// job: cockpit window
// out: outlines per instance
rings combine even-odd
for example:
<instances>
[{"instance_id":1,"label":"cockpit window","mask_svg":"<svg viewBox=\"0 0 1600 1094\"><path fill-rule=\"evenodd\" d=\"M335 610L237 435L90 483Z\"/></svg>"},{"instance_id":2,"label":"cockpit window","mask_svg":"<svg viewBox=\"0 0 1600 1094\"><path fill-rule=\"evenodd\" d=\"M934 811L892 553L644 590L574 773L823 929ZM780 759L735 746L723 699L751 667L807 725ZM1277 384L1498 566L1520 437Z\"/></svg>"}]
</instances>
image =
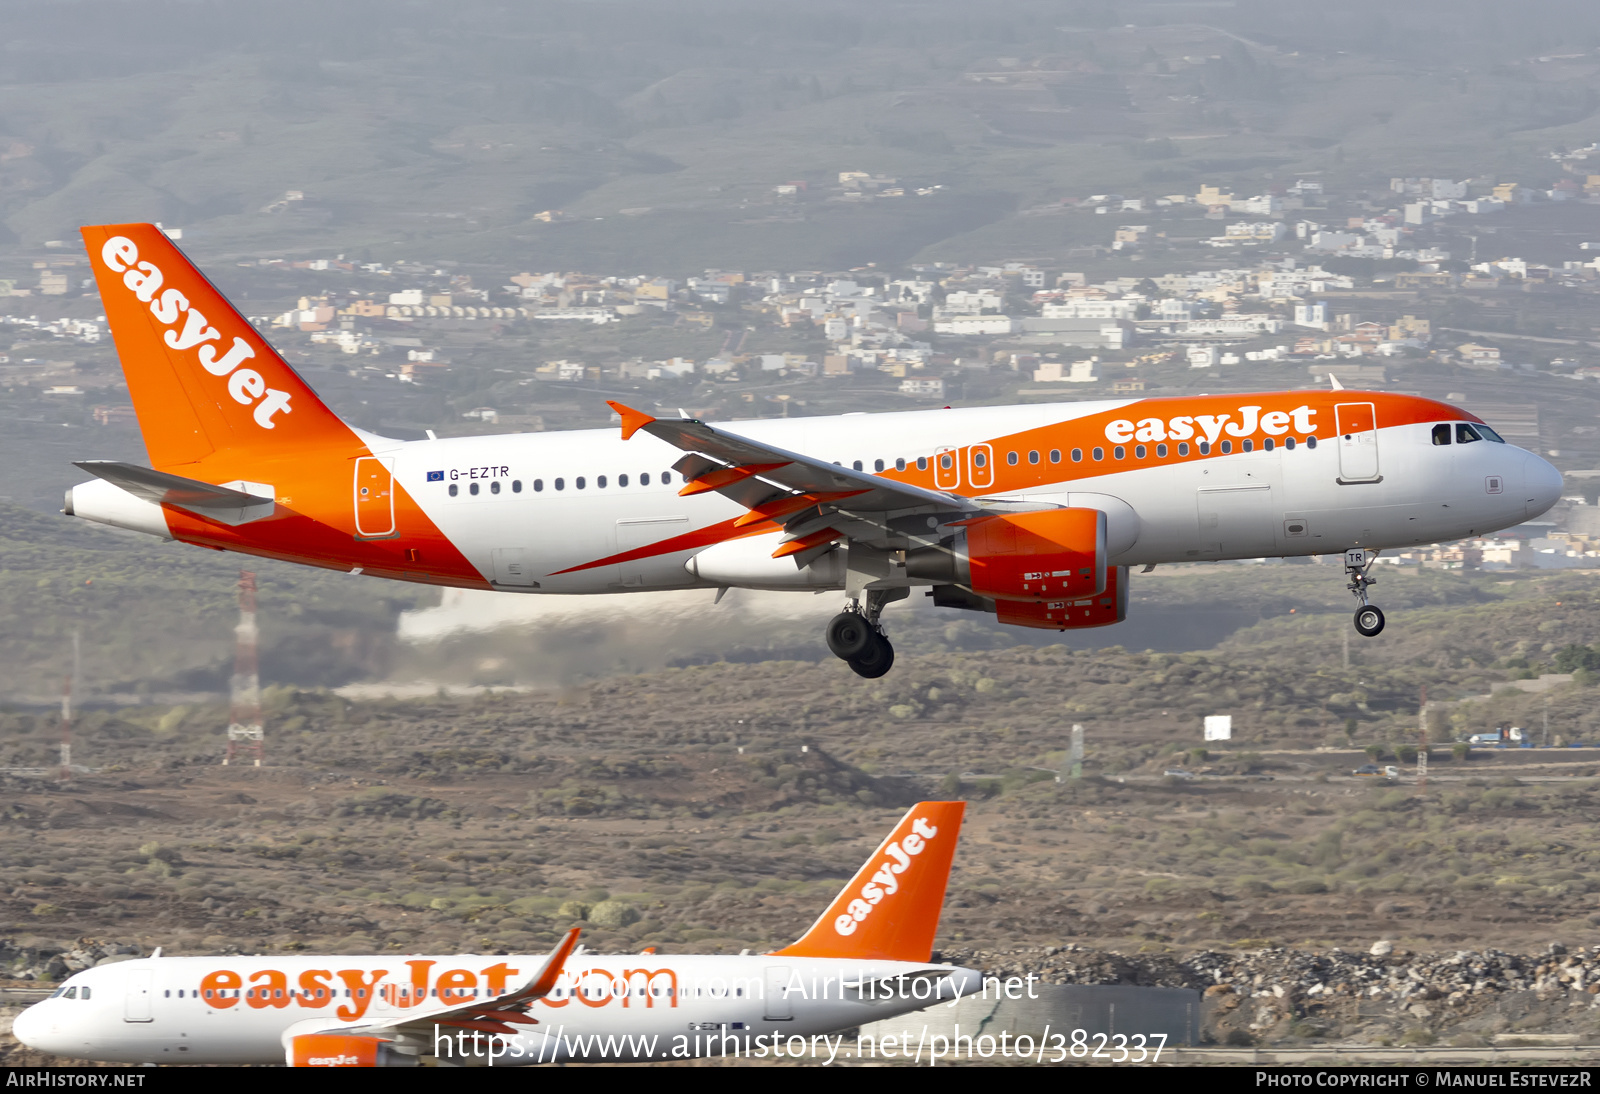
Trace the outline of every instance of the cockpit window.
<instances>
[{"instance_id":1,"label":"cockpit window","mask_svg":"<svg viewBox=\"0 0 1600 1094\"><path fill-rule=\"evenodd\" d=\"M1445 446L1451 444L1451 426L1448 424L1440 424L1432 427L1432 444L1435 446Z\"/></svg>"},{"instance_id":2,"label":"cockpit window","mask_svg":"<svg viewBox=\"0 0 1600 1094\"><path fill-rule=\"evenodd\" d=\"M1455 423L1456 443L1468 443L1478 441L1482 438L1473 425L1466 423Z\"/></svg>"},{"instance_id":3,"label":"cockpit window","mask_svg":"<svg viewBox=\"0 0 1600 1094\"><path fill-rule=\"evenodd\" d=\"M77 987L69 987L65 990L63 998L72 999L77 997Z\"/></svg>"},{"instance_id":4,"label":"cockpit window","mask_svg":"<svg viewBox=\"0 0 1600 1094\"><path fill-rule=\"evenodd\" d=\"M91 990L90 986L86 985L81 988L80 998L86 1000L91 998Z\"/></svg>"},{"instance_id":5,"label":"cockpit window","mask_svg":"<svg viewBox=\"0 0 1600 1094\"><path fill-rule=\"evenodd\" d=\"M1472 427L1486 440L1502 444L1507 443L1496 432L1486 425L1480 423Z\"/></svg>"}]
</instances>

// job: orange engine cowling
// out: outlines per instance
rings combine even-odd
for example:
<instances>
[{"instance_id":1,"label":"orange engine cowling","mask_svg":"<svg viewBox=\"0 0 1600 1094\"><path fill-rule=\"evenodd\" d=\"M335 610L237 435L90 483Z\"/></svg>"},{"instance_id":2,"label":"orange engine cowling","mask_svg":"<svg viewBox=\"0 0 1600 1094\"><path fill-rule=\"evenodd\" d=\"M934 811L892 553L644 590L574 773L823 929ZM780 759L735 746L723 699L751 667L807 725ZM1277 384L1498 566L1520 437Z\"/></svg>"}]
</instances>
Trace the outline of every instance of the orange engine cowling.
<instances>
[{"instance_id":1,"label":"orange engine cowling","mask_svg":"<svg viewBox=\"0 0 1600 1094\"><path fill-rule=\"evenodd\" d=\"M416 1066L419 1062L415 1056L396 1052L389 1041L376 1037L339 1034L304 1034L290 1039L287 1063L294 1067L397 1067Z\"/></svg>"},{"instance_id":2,"label":"orange engine cowling","mask_svg":"<svg viewBox=\"0 0 1600 1094\"><path fill-rule=\"evenodd\" d=\"M1040 601L1097 597L1107 585L1107 519L1104 512L1094 508L1074 507L985 516L962 522L951 549L929 548L907 553L906 568L907 576L965 587L978 596L995 601Z\"/></svg>"},{"instance_id":3,"label":"orange engine cowling","mask_svg":"<svg viewBox=\"0 0 1600 1094\"><path fill-rule=\"evenodd\" d=\"M1122 621L1127 615L1128 566L1109 568L1105 590L1096 596L1071 600L1051 599L1036 601L997 600L978 596L958 586L937 586L929 592L936 606L990 612L1002 623L1039 629L1065 630L1105 626Z\"/></svg>"},{"instance_id":4,"label":"orange engine cowling","mask_svg":"<svg viewBox=\"0 0 1600 1094\"><path fill-rule=\"evenodd\" d=\"M1005 624L1042 629L1064 630L1104 626L1120 622L1126 618L1128 577L1128 567L1115 567L1108 570L1106 588L1100 594L1087 599L1028 602L995 600L995 610L999 621Z\"/></svg>"}]
</instances>

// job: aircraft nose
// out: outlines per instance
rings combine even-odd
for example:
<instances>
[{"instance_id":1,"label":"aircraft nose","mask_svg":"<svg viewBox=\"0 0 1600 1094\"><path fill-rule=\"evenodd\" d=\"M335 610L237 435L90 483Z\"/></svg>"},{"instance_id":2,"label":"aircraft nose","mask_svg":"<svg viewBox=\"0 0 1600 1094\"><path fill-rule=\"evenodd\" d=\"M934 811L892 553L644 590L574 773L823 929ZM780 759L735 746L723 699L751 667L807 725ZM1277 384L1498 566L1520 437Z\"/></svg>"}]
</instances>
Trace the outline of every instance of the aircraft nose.
<instances>
[{"instance_id":1,"label":"aircraft nose","mask_svg":"<svg viewBox=\"0 0 1600 1094\"><path fill-rule=\"evenodd\" d=\"M45 1050L43 1040L47 1030L47 1019L39 1013L39 1006L37 1004L24 1010L13 1020L12 1033L17 1040L36 1050Z\"/></svg>"},{"instance_id":2,"label":"aircraft nose","mask_svg":"<svg viewBox=\"0 0 1600 1094\"><path fill-rule=\"evenodd\" d=\"M1526 453L1524 478L1526 505L1525 519L1533 519L1550 509L1562 496L1563 480L1560 472L1548 462L1532 453Z\"/></svg>"}]
</instances>

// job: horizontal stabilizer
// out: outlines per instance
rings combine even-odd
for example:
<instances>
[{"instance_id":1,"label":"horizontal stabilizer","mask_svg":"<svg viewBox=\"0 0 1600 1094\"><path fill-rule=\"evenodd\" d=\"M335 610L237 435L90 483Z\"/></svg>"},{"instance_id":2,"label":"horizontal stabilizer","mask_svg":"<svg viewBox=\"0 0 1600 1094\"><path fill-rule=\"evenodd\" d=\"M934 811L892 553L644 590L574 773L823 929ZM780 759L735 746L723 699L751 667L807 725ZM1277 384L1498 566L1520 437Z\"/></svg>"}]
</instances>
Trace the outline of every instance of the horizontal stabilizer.
<instances>
[{"instance_id":1,"label":"horizontal stabilizer","mask_svg":"<svg viewBox=\"0 0 1600 1094\"><path fill-rule=\"evenodd\" d=\"M265 496L187 478L131 464L113 461L79 461L75 465L138 498L159 505L168 505L231 525L246 523L272 515L276 507L270 492Z\"/></svg>"}]
</instances>

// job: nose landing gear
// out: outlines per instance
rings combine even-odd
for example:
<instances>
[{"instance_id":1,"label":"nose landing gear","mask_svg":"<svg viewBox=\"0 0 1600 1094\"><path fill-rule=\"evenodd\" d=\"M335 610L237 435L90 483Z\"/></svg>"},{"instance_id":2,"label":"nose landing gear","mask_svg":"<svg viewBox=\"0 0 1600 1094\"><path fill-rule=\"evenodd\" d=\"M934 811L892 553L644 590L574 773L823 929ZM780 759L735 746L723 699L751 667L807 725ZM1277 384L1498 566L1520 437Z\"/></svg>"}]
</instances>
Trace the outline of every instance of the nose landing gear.
<instances>
[{"instance_id":1,"label":"nose landing gear","mask_svg":"<svg viewBox=\"0 0 1600 1094\"><path fill-rule=\"evenodd\" d=\"M1370 571L1377 558L1377 552L1358 548L1345 551L1344 570L1350 581L1347 587L1360 604L1354 616L1354 628L1365 637L1374 637L1384 629L1385 617L1382 610L1370 604L1368 589L1377 582L1370 575Z\"/></svg>"},{"instance_id":2,"label":"nose landing gear","mask_svg":"<svg viewBox=\"0 0 1600 1094\"><path fill-rule=\"evenodd\" d=\"M825 629L825 638L830 651L847 662L855 674L870 679L880 678L891 669L894 662L894 650L878 621L885 604L908 595L909 590L901 589L876 590L868 589L861 599L853 599L848 607L830 620Z\"/></svg>"}]
</instances>

